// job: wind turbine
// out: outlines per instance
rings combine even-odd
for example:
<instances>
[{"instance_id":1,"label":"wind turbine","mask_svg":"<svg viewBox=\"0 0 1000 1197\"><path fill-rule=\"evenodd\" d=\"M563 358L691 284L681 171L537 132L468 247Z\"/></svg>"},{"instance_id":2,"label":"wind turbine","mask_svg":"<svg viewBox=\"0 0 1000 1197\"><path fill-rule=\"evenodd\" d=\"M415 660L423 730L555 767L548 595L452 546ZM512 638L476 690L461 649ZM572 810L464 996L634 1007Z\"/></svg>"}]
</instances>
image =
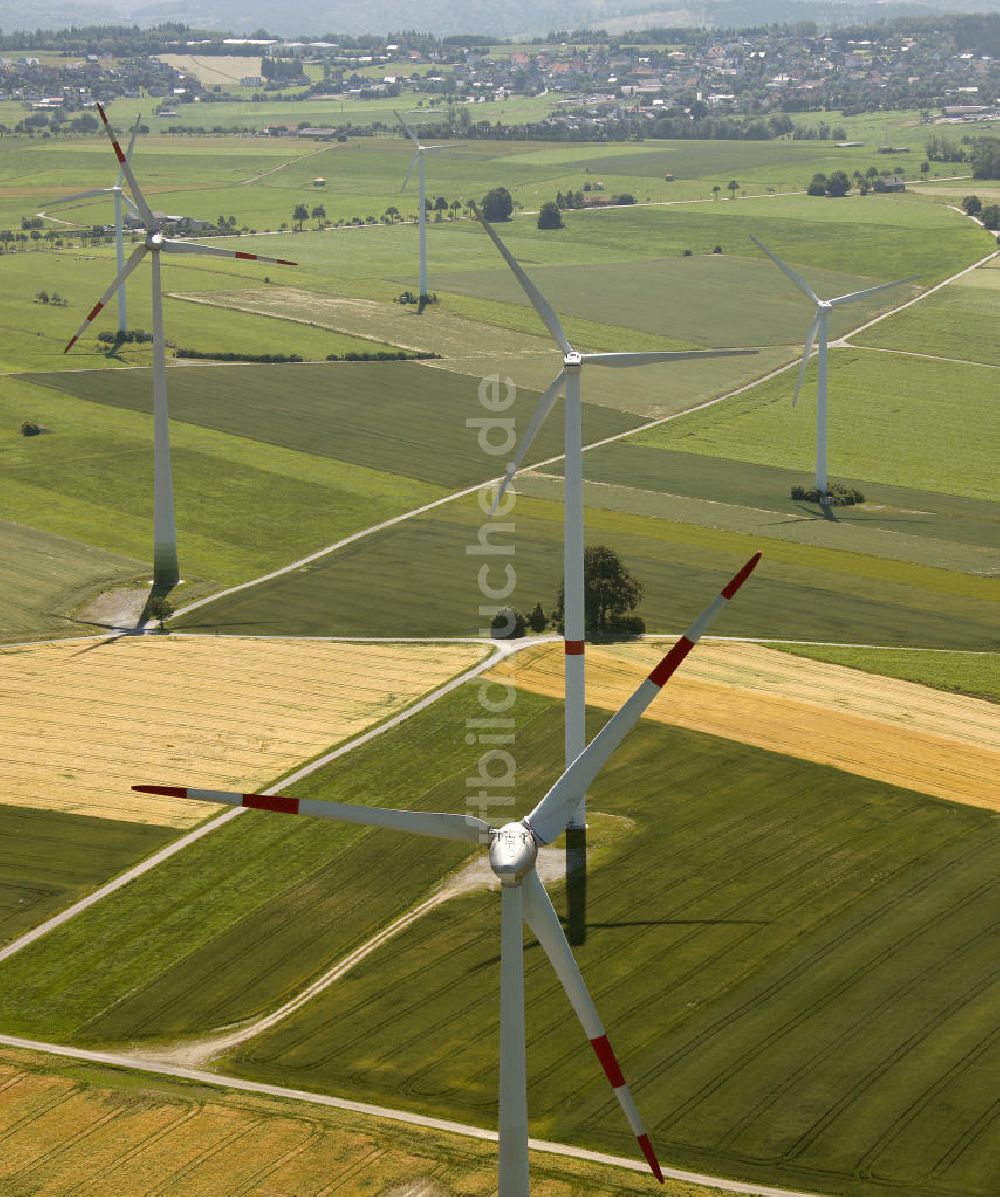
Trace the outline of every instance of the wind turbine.
<instances>
[{"instance_id":1,"label":"wind turbine","mask_svg":"<svg viewBox=\"0 0 1000 1197\"><path fill-rule=\"evenodd\" d=\"M827 502L827 386L828 364L828 315L833 308L855 302L886 290L914 281L917 275L826 300L820 299L804 278L775 255L752 233L750 238L816 306L816 314L808 330L793 397L793 407L797 402L806 367L814 346L818 342L817 412L815 484L821 504Z\"/></svg>"},{"instance_id":2,"label":"wind turbine","mask_svg":"<svg viewBox=\"0 0 1000 1197\"><path fill-rule=\"evenodd\" d=\"M104 188L100 188L58 198L45 205L51 207L85 199L110 194L114 196L114 219L117 271L121 272L125 264L124 245L123 204L128 206L134 216L140 216L139 209L122 187L123 174L120 166L115 186ZM121 286L118 293L118 327L120 332L125 332L127 328L126 297L125 287ZM137 115L130 137L126 154L126 159L131 159L134 145L141 117Z\"/></svg>"},{"instance_id":3,"label":"wind turbine","mask_svg":"<svg viewBox=\"0 0 1000 1197\"><path fill-rule=\"evenodd\" d=\"M134 251L64 349L67 354L144 257L149 253L152 269L154 463L154 527L153 582L154 592L166 592L180 581L177 553L170 451L160 261L162 253L188 254L256 261L275 264L297 265L290 261L166 238L161 232L158 219L150 208L137 183L127 158L115 136L103 107L98 103L97 108L139 213L145 224L145 240Z\"/></svg>"},{"instance_id":4,"label":"wind turbine","mask_svg":"<svg viewBox=\"0 0 1000 1197\"><path fill-rule=\"evenodd\" d=\"M584 365L623 368L673 361L753 354L756 350L742 349L636 352L580 353L571 346L555 312L501 240L481 212L478 218L521 286L562 353L564 365L541 398L508 467L490 514L495 514L510 483L560 393L565 394L564 468L564 577L565 763L568 768L585 746L585 633L581 373ZM586 821L586 792L581 790L577 807L568 824L566 843L568 919L572 942L582 943L585 937Z\"/></svg>"},{"instance_id":5,"label":"wind turbine","mask_svg":"<svg viewBox=\"0 0 1000 1197\"><path fill-rule=\"evenodd\" d=\"M394 110L394 114L405 133L413 142L416 147L400 188L401 193L406 190L415 165L418 171L419 195L419 286L421 298L429 294L427 270L426 247L426 184L424 155L429 152L451 148L446 145L427 146L422 144L418 137L403 119L399 112Z\"/></svg>"},{"instance_id":6,"label":"wind turbine","mask_svg":"<svg viewBox=\"0 0 1000 1197\"><path fill-rule=\"evenodd\" d=\"M498 1115L498 1197L528 1197L529 1183L523 952L523 925L526 921L548 957L585 1032L655 1178L664 1183L657 1157L559 920L535 867L539 846L551 843L562 831L580 798L628 733L713 620L745 582L761 558L758 552L742 567L524 819L495 828L475 816L366 807L276 795L245 794L171 786L133 785L136 792L185 798L287 814L309 816L488 846L490 865L501 885L500 1028Z\"/></svg>"}]
</instances>

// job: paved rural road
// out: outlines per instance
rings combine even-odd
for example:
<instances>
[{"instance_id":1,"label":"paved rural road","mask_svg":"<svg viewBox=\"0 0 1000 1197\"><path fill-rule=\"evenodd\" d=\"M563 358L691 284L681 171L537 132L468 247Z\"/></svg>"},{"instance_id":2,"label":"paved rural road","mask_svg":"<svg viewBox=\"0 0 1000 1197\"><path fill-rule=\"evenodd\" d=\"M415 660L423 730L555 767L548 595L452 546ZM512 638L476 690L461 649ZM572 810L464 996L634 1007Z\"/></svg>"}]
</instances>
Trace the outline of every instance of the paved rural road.
<instances>
[{"instance_id":1,"label":"paved rural road","mask_svg":"<svg viewBox=\"0 0 1000 1197\"><path fill-rule=\"evenodd\" d=\"M497 1141L496 1132L471 1125L341 1098L252 1081L241 1078L138 1059L109 1052L92 1051L0 1034L0 1045L192 1081L221 1088L260 1094L325 1106L368 1117L398 1122L484 1141ZM812 1193L726 1179L663 1166L663 1173L668 1178L716 1189L722 1192L770 1197L817 1197ZM646 1174L649 1167L641 1161L537 1139L529 1139L529 1145L533 1151L593 1162Z\"/></svg>"}]
</instances>

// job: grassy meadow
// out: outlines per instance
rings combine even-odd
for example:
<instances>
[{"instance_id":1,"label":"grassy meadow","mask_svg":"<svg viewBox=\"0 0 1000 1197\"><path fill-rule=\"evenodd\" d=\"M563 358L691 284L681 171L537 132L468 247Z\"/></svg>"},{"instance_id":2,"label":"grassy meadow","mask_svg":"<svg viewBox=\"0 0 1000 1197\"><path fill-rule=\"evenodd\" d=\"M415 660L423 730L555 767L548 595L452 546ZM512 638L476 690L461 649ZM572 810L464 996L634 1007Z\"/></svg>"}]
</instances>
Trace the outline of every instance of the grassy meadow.
<instances>
[{"instance_id":1,"label":"grassy meadow","mask_svg":"<svg viewBox=\"0 0 1000 1197\"><path fill-rule=\"evenodd\" d=\"M0 804L0 947L168 843L177 833L161 826L90 817L28 807L14 807Z\"/></svg>"},{"instance_id":2,"label":"grassy meadow","mask_svg":"<svg viewBox=\"0 0 1000 1197\"><path fill-rule=\"evenodd\" d=\"M0 640L22 640L48 635L85 632L91 629L75 622L72 613L97 591L127 582L146 572L141 557L129 558L77 540L43 531L38 528L2 520L0 524ZM36 512L27 509L23 511L24 518L32 518Z\"/></svg>"},{"instance_id":3,"label":"grassy meadow","mask_svg":"<svg viewBox=\"0 0 1000 1197\"><path fill-rule=\"evenodd\" d=\"M995 500L994 464L1000 450L995 412L996 380L993 371L974 365L879 353L852 347L830 351L828 385L828 467L831 478L847 477L976 499ZM796 374L790 371L725 403L637 436L637 443L812 473L815 461L815 365L809 366L797 408L791 406Z\"/></svg>"},{"instance_id":4,"label":"grassy meadow","mask_svg":"<svg viewBox=\"0 0 1000 1197\"><path fill-rule=\"evenodd\" d=\"M722 634L777 638L984 649L996 643L995 593L988 579L870 556L611 511L589 511L587 521L587 542L613 544L631 571L646 584L646 596L639 609L651 631L680 632L751 553L762 548L765 558L754 585L728 612ZM403 619L407 635L475 635L485 621L479 614L476 580L481 561L466 548L477 545L484 523L477 500L469 497L383 530L299 570L213 602L178 620L180 629L242 634L343 635L393 635ZM538 601L551 610L561 574L562 507L555 502L522 497L493 536L493 544L511 546L515 589L504 599L528 611ZM495 587L504 583L503 558L486 580Z\"/></svg>"}]
</instances>

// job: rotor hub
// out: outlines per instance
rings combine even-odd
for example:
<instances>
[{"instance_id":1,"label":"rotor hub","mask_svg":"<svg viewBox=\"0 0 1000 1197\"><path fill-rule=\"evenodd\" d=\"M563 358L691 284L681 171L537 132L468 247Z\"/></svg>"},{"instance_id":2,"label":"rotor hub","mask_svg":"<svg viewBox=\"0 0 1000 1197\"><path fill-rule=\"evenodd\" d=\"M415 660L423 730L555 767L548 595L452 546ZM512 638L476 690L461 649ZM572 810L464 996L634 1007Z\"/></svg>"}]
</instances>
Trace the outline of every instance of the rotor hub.
<instances>
[{"instance_id":1,"label":"rotor hub","mask_svg":"<svg viewBox=\"0 0 1000 1197\"><path fill-rule=\"evenodd\" d=\"M531 831L524 823L512 821L493 833L489 851L490 866L503 887L518 886L534 865L537 858L537 844Z\"/></svg>"},{"instance_id":2,"label":"rotor hub","mask_svg":"<svg viewBox=\"0 0 1000 1197\"><path fill-rule=\"evenodd\" d=\"M159 232L149 234L147 240L147 244L150 249L157 250L161 249L163 244L164 238Z\"/></svg>"},{"instance_id":3,"label":"rotor hub","mask_svg":"<svg viewBox=\"0 0 1000 1197\"><path fill-rule=\"evenodd\" d=\"M579 368L582 364L582 354L575 351L569 351L564 356L564 368Z\"/></svg>"}]
</instances>

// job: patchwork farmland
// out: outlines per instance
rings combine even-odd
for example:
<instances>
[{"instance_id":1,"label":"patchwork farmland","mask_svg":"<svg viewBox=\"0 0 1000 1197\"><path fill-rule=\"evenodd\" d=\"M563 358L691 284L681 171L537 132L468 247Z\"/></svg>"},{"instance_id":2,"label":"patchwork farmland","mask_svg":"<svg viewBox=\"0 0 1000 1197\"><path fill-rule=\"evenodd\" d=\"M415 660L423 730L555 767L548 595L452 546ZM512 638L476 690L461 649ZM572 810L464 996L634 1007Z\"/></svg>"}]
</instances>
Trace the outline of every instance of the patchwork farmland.
<instances>
[{"instance_id":1,"label":"patchwork farmland","mask_svg":"<svg viewBox=\"0 0 1000 1197\"><path fill-rule=\"evenodd\" d=\"M294 259L295 267L174 256L164 267L166 381L181 577L160 630L139 615L152 578L153 349L147 340L108 344L112 304L65 357L64 344L115 268L112 247L73 239L107 215L103 197L48 211L47 199L109 182L105 138L0 139L0 216L65 219L63 245L3 254L0 575L0 782L0 1191L120 1193L124 1184L177 1193L376 1193L404 1197L495 1192L497 1068L499 929L495 875L470 845L260 811L218 821L219 805L133 793L134 783L262 791L397 811L466 813L484 747L473 734L486 692L510 694L516 785L491 822L524 816L560 775L564 729L563 630L557 614L565 527L565 411L559 401L529 450L508 511L489 526L490 490L514 451L476 422L497 414L521 437L561 358L522 289L463 205L427 228L432 305L397 303L418 277L414 199L397 191L413 146L388 135L319 146L233 135L171 137L157 115L137 144L136 174L156 208L233 213L256 234L201 238L220 249ZM988 1080L994 1071L997 696L996 239L955 208L968 184L941 178L899 194L831 199L800 194L814 170L867 168L872 151L806 141L613 143L457 140L427 168L433 195L469 198L502 181L520 206L496 230L550 302L572 346L590 352L662 352L732 344L756 355L584 372L582 419L586 543L610 546L641 583L645 637L588 633L587 735L593 736L743 562L762 549L761 566L590 787L586 925L574 951L662 1161L698 1176L666 1181L674 1197L745 1185L842 1197L992 1197L999 1185ZM534 935L525 939L529 1129L563 1153L531 1152L533 1193L648 1192L636 1146ZM817 404L815 366L790 406L811 306L748 239L752 232L826 296L918 276L831 319L829 445L830 473L864 498L834 509L790 493L812 482ZM517 577L503 602L553 618L539 636L492 644L479 567L509 559ZM536 228L539 204L598 175L635 206L567 211L560 231ZM571 906L560 838L538 867L561 915ZM129 284L130 326L152 326L147 266ZM254 115L278 122L325 111L263 97ZM552 99L516 97L503 118L536 120ZM212 103L221 130L242 123L247 105ZM394 204L402 219L323 228ZM920 148L928 134L912 114L891 129ZM353 112L393 121L391 101L353 101ZM495 377L512 403L486 409L481 383ZM303 195L331 218L288 223ZM845 118L851 137L874 138L872 117ZM323 1097L368 1104L391 1115L321 1105ZM741 197L719 200L711 189L736 176ZM121 129L136 103L122 98L111 115Z\"/></svg>"}]
</instances>

